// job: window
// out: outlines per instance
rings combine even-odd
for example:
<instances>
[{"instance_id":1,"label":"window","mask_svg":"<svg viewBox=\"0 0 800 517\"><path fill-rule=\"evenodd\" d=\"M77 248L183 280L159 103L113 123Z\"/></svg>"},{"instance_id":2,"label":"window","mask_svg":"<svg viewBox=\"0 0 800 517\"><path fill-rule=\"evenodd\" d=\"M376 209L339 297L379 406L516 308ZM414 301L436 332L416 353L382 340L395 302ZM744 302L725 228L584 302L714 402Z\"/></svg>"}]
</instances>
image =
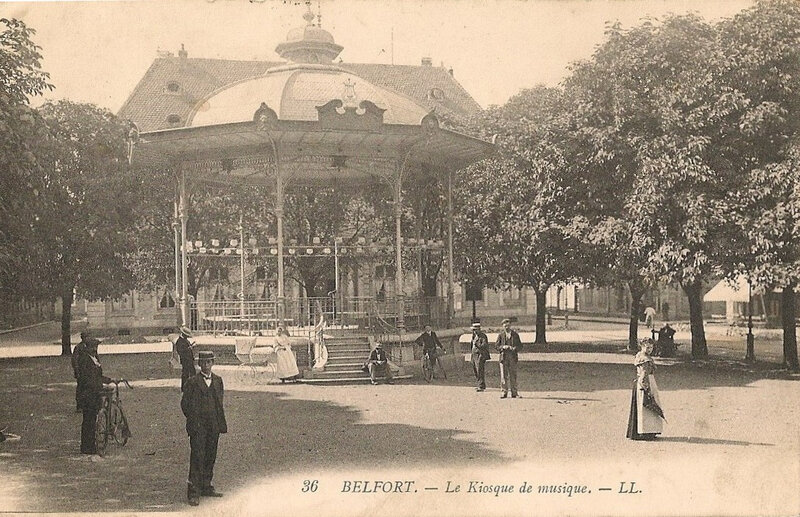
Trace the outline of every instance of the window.
<instances>
[{"instance_id":1,"label":"window","mask_svg":"<svg viewBox=\"0 0 800 517\"><path fill-rule=\"evenodd\" d=\"M131 311L134 309L133 300L133 295L129 293L122 296L118 298L110 300L111 312L122 312Z\"/></svg>"},{"instance_id":2,"label":"window","mask_svg":"<svg viewBox=\"0 0 800 517\"><path fill-rule=\"evenodd\" d=\"M512 288L502 291L502 301L503 305L508 306L513 306L520 305L521 299L521 291L516 288Z\"/></svg>"},{"instance_id":3,"label":"window","mask_svg":"<svg viewBox=\"0 0 800 517\"><path fill-rule=\"evenodd\" d=\"M181 123L181 118L179 115L175 114L170 114L167 118L167 122L171 125L177 125Z\"/></svg>"},{"instance_id":4,"label":"window","mask_svg":"<svg viewBox=\"0 0 800 517\"><path fill-rule=\"evenodd\" d=\"M159 288L157 291L158 307L156 307L160 310L167 309L171 309L176 307L176 303L175 298L170 290Z\"/></svg>"},{"instance_id":5,"label":"window","mask_svg":"<svg viewBox=\"0 0 800 517\"><path fill-rule=\"evenodd\" d=\"M432 88L429 92L428 94L429 98L437 100L443 100L445 96L444 92L442 89L438 88Z\"/></svg>"},{"instance_id":6,"label":"window","mask_svg":"<svg viewBox=\"0 0 800 517\"><path fill-rule=\"evenodd\" d=\"M180 86L179 82L171 81L167 83L166 88L167 92L172 93L178 93L180 90Z\"/></svg>"}]
</instances>

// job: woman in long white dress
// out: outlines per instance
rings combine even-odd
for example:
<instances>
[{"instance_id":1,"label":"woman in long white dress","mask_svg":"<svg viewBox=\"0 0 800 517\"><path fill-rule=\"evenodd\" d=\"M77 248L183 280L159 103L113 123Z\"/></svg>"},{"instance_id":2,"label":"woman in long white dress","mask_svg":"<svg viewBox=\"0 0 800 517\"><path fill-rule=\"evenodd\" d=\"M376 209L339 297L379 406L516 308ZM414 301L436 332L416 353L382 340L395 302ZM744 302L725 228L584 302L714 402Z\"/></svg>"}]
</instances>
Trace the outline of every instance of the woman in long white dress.
<instances>
[{"instance_id":1,"label":"woman in long white dress","mask_svg":"<svg viewBox=\"0 0 800 517\"><path fill-rule=\"evenodd\" d=\"M297 364L296 358L292 350L289 340L289 333L283 327L278 327L276 338L275 351L277 358L276 363L277 377L281 379L281 382L298 379L299 375L299 370Z\"/></svg>"},{"instance_id":2,"label":"woman in long white dress","mask_svg":"<svg viewBox=\"0 0 800 517\"><path fill-rule=\"evenodd\" d=\"M654 374L655 370L655 365L651 355L654 344L652 339L642 339L640 343L640 350L635 357L634 362L637 372L637 377L634 382L627 433L627 438L635 440L653 440L663 429L664 415Z\"/></svg>"}]
</instances>

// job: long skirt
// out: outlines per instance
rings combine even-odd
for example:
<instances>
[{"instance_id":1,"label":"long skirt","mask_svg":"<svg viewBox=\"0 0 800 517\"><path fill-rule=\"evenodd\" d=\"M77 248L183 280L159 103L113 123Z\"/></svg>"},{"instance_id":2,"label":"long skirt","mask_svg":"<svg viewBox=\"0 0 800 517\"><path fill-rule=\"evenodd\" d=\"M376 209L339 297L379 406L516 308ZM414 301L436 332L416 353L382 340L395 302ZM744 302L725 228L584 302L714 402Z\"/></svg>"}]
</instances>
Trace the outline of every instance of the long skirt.
<instances>
[{"instance_id":1,"label":"long skirt","mask_svg":"<svg viewBox=\"0 0 800 517\"><path fill-rule=\"evenodd\" d=\"M278 348L276 352L277 356L276 369L278 378L286 380L295 378L299 375L299 371L294 353L290 349Z\"/></svg>"},{"instance_id":2,"label":"long skirt","mask_svg":"<svg viewBox=\"0 0 800 517\"><path fill-rule=\"evenodd\" d=\"M642 440L653 439L656 435L661 434L663 427L663 419L653 411L643 406L643 402L644 390L638 389L638 382L634 381L632 392L628 426L626 437L635 440ZM654 376L650 375L649 380L651 391L656 402L662 407L657 387Z\"/></svg>"}]
</instances>

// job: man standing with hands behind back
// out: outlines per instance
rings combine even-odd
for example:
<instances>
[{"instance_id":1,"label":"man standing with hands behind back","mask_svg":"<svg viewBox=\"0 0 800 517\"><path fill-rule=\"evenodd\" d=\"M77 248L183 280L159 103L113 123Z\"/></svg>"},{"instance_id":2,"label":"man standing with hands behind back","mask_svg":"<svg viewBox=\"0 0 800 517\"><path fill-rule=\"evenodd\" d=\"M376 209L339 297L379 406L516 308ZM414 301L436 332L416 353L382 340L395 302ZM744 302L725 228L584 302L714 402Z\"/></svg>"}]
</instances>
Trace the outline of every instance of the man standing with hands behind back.
<instances>
[{"instance_id":1,"label":"man standing with hands behind back","mask_svg":"<svg viewBox=\"0 0 800 517\"><path fill-rule=\"evenodd\" d=\"M512 398L518 398L517 379L517 373L518 353L522 346L520 337L518 333L510 328L510 319L504 319L502 322L503 329L498 335L495 346L499 353L502 398L506 398L510 389Z\"/></svg>"},{"instance_id":2,"label":"man standing with hands behind back","mask_svg":"<svg viewBox=\"0 0 800 517\"><path fill-rule=\"evenodd\" d=\"M181 407L186 419L186 429L190 439L190 463L187 496L189 505L198 506L200 496L221 497L221 493L217 492L212 484L213 470L217 454L219 435L228 431L223 406L224 388L222 378L211 372L214 361L214 353L210 351L200 351L198 357L198 362L201 371L186 382L181 403Z\"/></svg>"}]
</instances>

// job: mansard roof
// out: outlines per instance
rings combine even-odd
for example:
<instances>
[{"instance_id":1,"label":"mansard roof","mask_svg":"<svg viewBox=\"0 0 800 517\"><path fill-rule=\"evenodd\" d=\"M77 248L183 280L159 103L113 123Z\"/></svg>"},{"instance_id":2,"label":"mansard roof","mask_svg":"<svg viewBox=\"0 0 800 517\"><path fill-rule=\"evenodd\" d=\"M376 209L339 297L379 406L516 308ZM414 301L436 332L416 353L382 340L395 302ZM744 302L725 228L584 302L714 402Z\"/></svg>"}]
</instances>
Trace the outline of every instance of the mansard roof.
<instances>
[{"instance_id":1,"label":"mansard roof","mask_svg":"<svg viewBox=\"0 0 800 517\"><path fill-rule=\"evenodd\" d=\"M119 111L119 116L136 123L142 132L173 128L184 127L201 100L229 85L262 76L268 69L287 65L285 61L244 61L219 59L189 58L184 55L157 58L152 64ZM446 119L463 120L480 110L480 106L455 79L450 71L443 67L376 64L344 63L335 64L377 86L409 98L427 109L435 109L437 114Z\"/></svg>"}]
</instances>

